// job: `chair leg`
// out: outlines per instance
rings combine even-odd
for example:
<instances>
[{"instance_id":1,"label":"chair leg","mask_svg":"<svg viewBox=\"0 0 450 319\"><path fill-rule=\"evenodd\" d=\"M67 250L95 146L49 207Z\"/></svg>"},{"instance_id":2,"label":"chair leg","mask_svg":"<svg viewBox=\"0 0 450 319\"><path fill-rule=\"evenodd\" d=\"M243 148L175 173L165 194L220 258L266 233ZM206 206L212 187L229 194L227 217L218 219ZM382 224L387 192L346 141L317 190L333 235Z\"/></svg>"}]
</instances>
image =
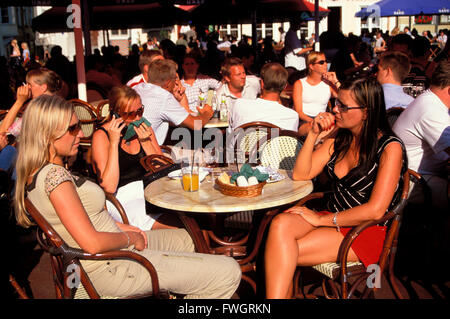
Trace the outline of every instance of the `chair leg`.
<instances>
[{"instance_id":1,"label":"chair leg","mask_svg":"<svg viewBox=\"0 0 450 319\"><path fill-rule=\"evenodd\" d=\"M17 282L14 277L10 274L9 275L9 280L11 284L18 294L21 300L22 299L29 299L29 298L25 292L22 288Z\"/></svg>"},{"instance_id":2,"label":"chair leg","mask_svg":"<svg viewBox=\"0 0 450 319\"><path fill-rule=\"evenodd\" d=\"M401 292L397 282L397 278L395 276L393 272L393 270L389 269L389 272L387 278L395 295L397 299L406 299ZM391 268L390 266L389 268Z\"/></svg>"},{"instance_id":3,"label":"chair leg","mask_svg":"<svg viewBox=\"0 0 450 319\"><path fill-rule=\"evenodd\" d=\"M303 299L304 298L302 281L301 280L301 271L297 268L294 275L293 283L294 287L293 288L293 298Z\"/></svg>"},{"instance_id":4,"label":"chair leg","mask_svg":"<svg viewBox=\"0 0 450 319\"><path fill-rule=\"evenodd\" d=\"M334 281L329 279L323 279L322 282L322 288L324 295L326 299L339 299L339 292L336 285ZM332 294L334 295L329 295L327 289L327 283L329 284L332 290Z\"/></svg>"}]
</instances>

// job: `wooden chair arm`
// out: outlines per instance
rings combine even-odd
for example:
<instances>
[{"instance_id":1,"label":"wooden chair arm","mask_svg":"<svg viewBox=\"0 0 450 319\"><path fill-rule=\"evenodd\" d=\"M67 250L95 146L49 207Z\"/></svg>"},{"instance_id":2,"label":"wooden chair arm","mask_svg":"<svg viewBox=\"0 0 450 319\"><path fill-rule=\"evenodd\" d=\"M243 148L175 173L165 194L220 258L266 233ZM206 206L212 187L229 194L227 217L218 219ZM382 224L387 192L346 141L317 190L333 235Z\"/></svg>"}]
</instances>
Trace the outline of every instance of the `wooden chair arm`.
<instances>
[{"instance_id":1,"label":"wooden chair arm","mask_svg":"<svg viewBox=\"0 0 450 319\"><path fill-rule=\"evenodd\" d=\"M354 240L366 229L370 227L375 225L384 223L389 220L395 217L397 215L393 211L389 211L388 213L384 215L381 219L375 220L371 220L364 222L350 230L346 235L339 248L338 255L338 259L340 264L342 268L342 273L345 274L346 272L346 267L348 255L351 246Z\"/></svg>"},{"instance_id":2,"label":"wooden chair arm","mask_svg":"<svg viewBox=\"0 0 450 319\"><path fill-rule=\"evenodd\" d=\"M122 220L122 223L125 224L129 225L129 220L123 207L119 201L113 193L109 193L105 192L106 199L110 201L115 207L121 216Z\"/></svg>"},{"instance_id":3,"label":"wooden chair arm","mask_svg":"<svg viewBox=\"0 0 450 319\"><path fill-rule=\"evenodd\" d=\"M169 167L174 164L174 161L170 158L164 155L153 154L144 157L140 159L140 163L144 168L147 172L155 173L167 167Z\"/></svg>"},{"instance_id":4,"label":"wooden chair arm","mask_svg":"<svg viewBox=\"0 0 450 319\"><path fill-rule=\"evenodd\" d=\"M64 264L68 265L71 261L75 258L79 260L111 260L126 259L134 261L140 263L149 273L151 278L152 286L152 291L155 296L159 297L160 291L158 277L156 270L150 261L141 255L131 251L123 250L116 250L103 253L95 254L91 254L87 253L80 249L75 248L68 246L64 242L64 244L57 248L51 246L48 252L54 255L58 255L60 254L63 256Z\"/></svg>"}]
</instances>

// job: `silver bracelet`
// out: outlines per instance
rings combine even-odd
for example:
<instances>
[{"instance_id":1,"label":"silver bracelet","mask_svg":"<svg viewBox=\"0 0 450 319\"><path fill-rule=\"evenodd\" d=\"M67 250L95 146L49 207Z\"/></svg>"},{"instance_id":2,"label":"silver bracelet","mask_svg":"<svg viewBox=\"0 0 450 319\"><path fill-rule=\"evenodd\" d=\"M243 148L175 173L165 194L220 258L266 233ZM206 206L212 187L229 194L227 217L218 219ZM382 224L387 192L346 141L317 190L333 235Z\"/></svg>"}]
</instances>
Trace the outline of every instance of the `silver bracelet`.
<instances>
[{"instance_id":1,"label":"silver bracelet","mask_svg":"<svg viewBox=\"0 0 450 319\"><path fill-rule=\"evenodd\" d=\"M337 222L337 217L338 213L337 211L334 215L333 219L332 220L333 223L337 228L338 233L340 230L340 228Z\"/></svg>"}]
</instances>

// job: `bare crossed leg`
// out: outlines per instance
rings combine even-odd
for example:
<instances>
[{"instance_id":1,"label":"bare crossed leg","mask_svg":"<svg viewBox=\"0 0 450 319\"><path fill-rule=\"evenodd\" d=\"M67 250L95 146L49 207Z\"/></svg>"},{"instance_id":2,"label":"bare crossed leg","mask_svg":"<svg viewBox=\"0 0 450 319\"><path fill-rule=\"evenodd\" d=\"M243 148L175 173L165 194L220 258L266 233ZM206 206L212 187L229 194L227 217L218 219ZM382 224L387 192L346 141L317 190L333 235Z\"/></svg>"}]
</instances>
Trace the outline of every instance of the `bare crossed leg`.
<instances>
[{"instance_id":1,"label":"bare crossed leg","mask_svg":"<svg viewBox=\"0 0 450 319\"><path fill-rule=\"evenodd\" d=\"M270 227L266 245L265 260L266 298L271 299L286 299L292 297L292 285L293 278L297 265L306 266L310 266L326 262L332 262L336 261L339 248L344 236L334 228L330 227L314 227L303 219L300 215L289 213L283 213L276 216L273 220ZM356 254L350 249L348 261L358 261Z\"/></svg>"}]
</instances>

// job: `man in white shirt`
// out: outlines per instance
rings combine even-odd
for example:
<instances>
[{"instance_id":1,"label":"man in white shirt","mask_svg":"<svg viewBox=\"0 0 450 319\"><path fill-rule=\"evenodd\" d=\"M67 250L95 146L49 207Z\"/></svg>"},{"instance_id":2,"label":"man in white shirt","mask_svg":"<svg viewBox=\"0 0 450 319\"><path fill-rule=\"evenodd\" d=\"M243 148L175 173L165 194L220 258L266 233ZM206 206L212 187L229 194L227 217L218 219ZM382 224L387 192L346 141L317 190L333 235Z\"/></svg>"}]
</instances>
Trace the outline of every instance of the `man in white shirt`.
<instances>
[{"instance_id":1,"label":"man in white shirt","mask_svg":"<svg viewBox=\"0 0 450 319\"><path fill-rule=\"evenodd\" d=\"M443 49L445 47L447 40L447 36L444 31L445 30L440 30L439 35L436 40L436 42L438 42L440 48Z\"/></svg>"},{"instance_id":2,"label":"man in white shirt","mask_svg":"<svg viewBox=\"0 0 450 319\"><path fill-rule=\"evenodd\" d=\"M406 108L415 99L403 92L402 82L410 72L411 65L407 55L399 51L389 51L382 54L378 65L377 80L383 87L386 109L394 107L399 107Z\"/></svg>"},{"instance_id":3,"label":"man in white shirt","mask_svg":"<svg viewBox=\"0 0 450 319\"><path fill-rule=\"evenodd\" d=\"M303 55L313 49L312 47L304 48L302 47L302 43L297 35L297 30L299 30L301 21L295 18L290 21L290 27L285 37L285 42L284 46L286 55L285 56L285 67L292 67L300 71L306 69L305 59Z\"/></svg>"},{"instance_id":4,"label":"man in white shirt","mask_svg":"<svg viewBox=\"0 0 450 319\"><path fill-rule=\"evenodd\" d=\"M266 63L261 70L261 83L262 93L260 98L254 99L248 99L242 98L237 100L229 115L231 124L233 130L244 124L256 121L261 121L268 122L277 126L282 129L296 131L298 130L299 120L298 114L292 109L286 107L279 103L281 93L286 86L288 77L288 72L280 63Z\"/></svg>"},{"instance_id":5,"label":"man in white shirt","mask_svg":"<svg viewBox=\"0 0 450 319\"><path fill-rule=\"evenodd\" d=\"M426 91L416 98L402 113L397 120L393 128L394 132L402 139L405 145L408 159L408 167L422 175L431 189L432 201L432 205L446 214L448 214L448 188L446 166L450 156L450 62L446 61L442 61L437 67L432 77L430 89ZM418 194L420 195L421 190L415 188L410 197L411 201L415 202Z\"/></svg>"},{"instance_id":6,"label":"man in white shirt","mask_svg":"<svg viewBox=\"0 0 450 319\"><path fill-rule=\"evenodd\" d=\"M155 133L159 145L163 144L167 136L169 125L182 126L192 130L201 128L209 121L213 114L212 106L206 105L202 108L197 108L198 112L198 116L194 116L188 113L189 108L183 86L181 84L177 72L178 65L173 61L168 59L164 60L157 60L150 64L148 70L148 75L149 83L142 83L138 84L133 87L140 96L143 104L144 110L143 116L150 122ZM201 124L200 128L197 124Z\"/></svg>"},{"instance_id":7,"label":"man in white shirt","mask_svg":"<svg viewBox=\"0 0 450 319\"><path fill-rule=\"evenodd\" d=\"M375 46L374 51L375 53L384 52L386 49L386 43L384 39L382 38L381 33L380 31L377 31L375 41Z\"/></svg>"},{"instance_id":8,"label":"man in white shirt","mask_svg":"<svg viewBox=\"0 0 450 319\"><path fill-rule=\"evenodd\" d=\"M128 81L126 85L132 88L136 85L142 83L148 83L148 68L150 63L156 60L160 59L164 59L164 57L160 50L147 50L143 52L142 52L140 56L139 57L139 69L141 70L141 74L137 75Z\"/></svg>"},{"instance_id":9,"label":"man in white shirt","mask_svg":"<svg viewBox=\"0 0 450 319\"><path fill-rule=\"evenodd\" d=\"M227 58L222 65L221 72L223 77L221 86L216 91L216 106L219 106L223 96L225 98L229 113L230 112L238 98L256 99L260 93L261 89L258 77L251 75L246 75L245 67L241 59L237 58Z\"/></svg>"}]
</instances>

